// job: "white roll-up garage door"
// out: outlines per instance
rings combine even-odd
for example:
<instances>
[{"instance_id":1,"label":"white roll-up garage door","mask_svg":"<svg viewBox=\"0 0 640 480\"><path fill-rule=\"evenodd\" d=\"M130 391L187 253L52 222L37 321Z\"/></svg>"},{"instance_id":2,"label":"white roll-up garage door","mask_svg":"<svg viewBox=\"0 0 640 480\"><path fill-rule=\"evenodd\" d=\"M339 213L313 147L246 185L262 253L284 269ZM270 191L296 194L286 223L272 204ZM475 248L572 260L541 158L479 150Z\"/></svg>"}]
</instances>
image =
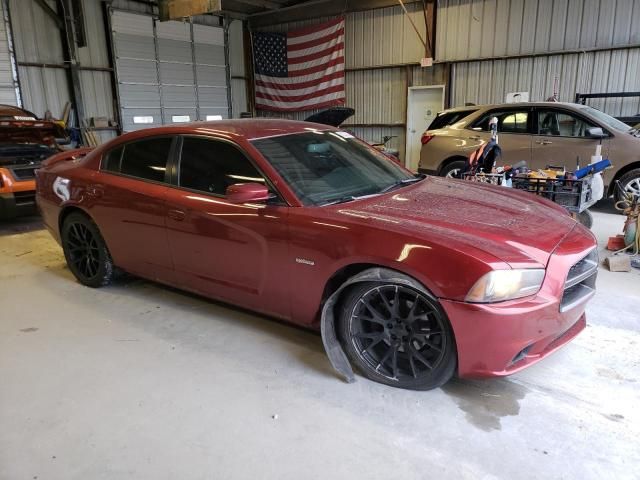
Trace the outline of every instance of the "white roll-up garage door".
<instances>
[{"instance_id":1,"label":"white roll-up garage door","mask_svg":"<svg viewBox=\"0 0 640 480\"><path fill-rule=\"evenodd\" d=\"M160 22L150 16L115 10L110 14L123 130L127 131L154 126L194 121L227 118L229 113L227 89L227 69L225 61L224 32L222 28L176 21Z\"/></svg>"}]
</instances>

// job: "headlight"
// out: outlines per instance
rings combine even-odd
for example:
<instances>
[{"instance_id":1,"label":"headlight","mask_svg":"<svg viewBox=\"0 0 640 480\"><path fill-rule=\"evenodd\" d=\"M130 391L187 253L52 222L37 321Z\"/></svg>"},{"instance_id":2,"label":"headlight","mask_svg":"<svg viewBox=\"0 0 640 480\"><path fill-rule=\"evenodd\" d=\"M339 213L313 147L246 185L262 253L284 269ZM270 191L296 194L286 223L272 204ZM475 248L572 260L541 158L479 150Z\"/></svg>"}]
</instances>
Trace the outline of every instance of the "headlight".
<instances>
[{"instance_id":1,"label":"headlight","mask_svg":"<svg viewBox=\"0 0 640 480\"><path fill-rule=\"evenodd\" d=\"M470 290L465 299L467 302L478 303L488 303L497 302L519 298L532 295L538 292L542 284L546 270L540 269L521 269L519 270L495 270L486 274L478 280Z\"/></svg>"}]
</instances>

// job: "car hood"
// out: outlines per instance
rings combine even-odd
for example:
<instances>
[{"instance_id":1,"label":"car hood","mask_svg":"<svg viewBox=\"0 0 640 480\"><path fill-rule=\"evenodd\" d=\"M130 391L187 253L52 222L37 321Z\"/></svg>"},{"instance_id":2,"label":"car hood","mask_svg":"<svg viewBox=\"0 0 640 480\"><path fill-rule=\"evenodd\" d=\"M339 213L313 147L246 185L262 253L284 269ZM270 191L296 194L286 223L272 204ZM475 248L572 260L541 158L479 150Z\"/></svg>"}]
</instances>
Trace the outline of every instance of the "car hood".
<instances>
[{"instance_id":1,"label":"car hood","mask_svg":"<svg viewBox=\"0 0 640 480\"><path fill-rule=\"evenodd\" d=\"M388 228L392 225L405 233L429 242L437 242L455 250L470 253L477 249L485 252L515 268L537 264L546 265L551 253L565 236L575 227L576 223L563 208L529 193L517 191L507 188L436 177L428 177L419 183L392 191L386 194L337 205L336 213L370 223L378 221Z\"/></svg>"},{"instance_id":2,"label":"car hood","mask_svg":"<svg viewBox=\"0 0 640 480\"><path fill-rule=\"evenodd\" d=\"M51 148L57 148L57 139L65 138L66 134L61 126L55 122L36 120L32 121L24 120L15 120L11 121L3 121L0 127L0 145L35 144L45 145Z\"/></svg>"}]
</instances>

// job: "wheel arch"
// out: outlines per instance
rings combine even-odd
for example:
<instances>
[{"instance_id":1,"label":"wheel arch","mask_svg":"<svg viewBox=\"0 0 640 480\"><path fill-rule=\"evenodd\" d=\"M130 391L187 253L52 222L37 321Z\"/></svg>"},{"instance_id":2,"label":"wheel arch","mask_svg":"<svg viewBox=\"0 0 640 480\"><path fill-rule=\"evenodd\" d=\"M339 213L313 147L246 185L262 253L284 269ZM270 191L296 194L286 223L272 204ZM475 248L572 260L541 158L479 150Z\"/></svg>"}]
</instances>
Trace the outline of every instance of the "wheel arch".
<instances>
[{"instance_id":1,"label":"wheel arch","mask_svg":"<svg viewBox=\"0 0 640 480\"><path fill-rule=\"evenodd\" d=\"M441 176L441 172L449 165L454 162L459 161L467 162L469 158L463 155L454 155L449 157L442 161L437 171L439 176L440 174Z\"/></svg>"},{"instance_id":2,"label":"wheel arch","mask_svg":"<svg viewBox=\"0 0 640 480\"><path fill-rule=\"evenodd\" d=\"M336 327L336 310L344 293L349 287L362 282L390 282L402 284L409 286L436 300L437 299L422 282L407 274L389 267L372 264L361 263L348 265L335 272L327 282L323 296L320 324L321 336L325 350L331 364L336 371L340 375L349 383L353 383L355 379L354 372L338 338ZM456 342L452 331L454 346ZM443 311L445 318L447 313Z\"/></svg>"},{"instance_id":3,"label":"wheel arch","mask_svg":"<svg viewBox=\"0 0 640 480\"><path fill-rule=\"evenodd\" d=\"M91 220L95 222L91 216L87 211L80 207L76 205L67 205L62 208L58 217L58 230L62 235L62 227L66 218L73 213L79 213L84 215Z\"/></svg>"},{"instance_id":4,"label":"wheel arch","mask_svg":"<svg viewBox=\"0 0 640 480\"><path fill-rule=\"evenodd\" d=\"M629 163L618 170L612 179L608 186L607 191L607 196L614 195L616 186L615 182L621 178L625 174L635 169L640 169L640 160Z\"/></svg>"}]
</instances>

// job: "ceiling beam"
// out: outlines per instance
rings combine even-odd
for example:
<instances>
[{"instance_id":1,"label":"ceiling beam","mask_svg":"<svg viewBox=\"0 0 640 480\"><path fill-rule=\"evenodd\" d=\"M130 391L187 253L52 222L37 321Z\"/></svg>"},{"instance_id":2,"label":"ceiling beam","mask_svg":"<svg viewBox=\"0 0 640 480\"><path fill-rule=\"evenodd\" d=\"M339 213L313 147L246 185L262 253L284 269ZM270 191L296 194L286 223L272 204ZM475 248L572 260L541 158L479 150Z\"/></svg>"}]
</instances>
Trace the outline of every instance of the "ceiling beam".
<instances>
[{"instance_id":1,"label":"ceiling beam","mask_svg":"<svg viewBox=\"0 0 640 480\"><path fill-rule=\"evenodd\" d=\"M320 16L329 16L338 15L349 12L369 10L399 5L397 0L311 0L309 1L271 11L257 13L248 16L250 28L254 28L277 24L310 19ZM420 0L406 0L404 4L413 3Z\"/></svg>"},{"instance_id":2,"label":"ceiling beam","mask_svg":"<svg viewBox=\"0 0 640 480\"><path fill-rule=\"evenodd\" d=\"M57 12L50 7L48 3L44 0L34 0L43 10L56 24L59 30L63 28L63 23L62 19L58 16Z\"/></svg>"},{"instance_id":3,"label":"ceiling beam","mask_svg":"<svg viewBox=\"0 0 640 480\"><path fill-rule=\"evenodd\" d=\"M267 0L235 0L236 2L244 4L262 8L270 10L280 9L283 5Z\"/></svg>"}]
</instances>

